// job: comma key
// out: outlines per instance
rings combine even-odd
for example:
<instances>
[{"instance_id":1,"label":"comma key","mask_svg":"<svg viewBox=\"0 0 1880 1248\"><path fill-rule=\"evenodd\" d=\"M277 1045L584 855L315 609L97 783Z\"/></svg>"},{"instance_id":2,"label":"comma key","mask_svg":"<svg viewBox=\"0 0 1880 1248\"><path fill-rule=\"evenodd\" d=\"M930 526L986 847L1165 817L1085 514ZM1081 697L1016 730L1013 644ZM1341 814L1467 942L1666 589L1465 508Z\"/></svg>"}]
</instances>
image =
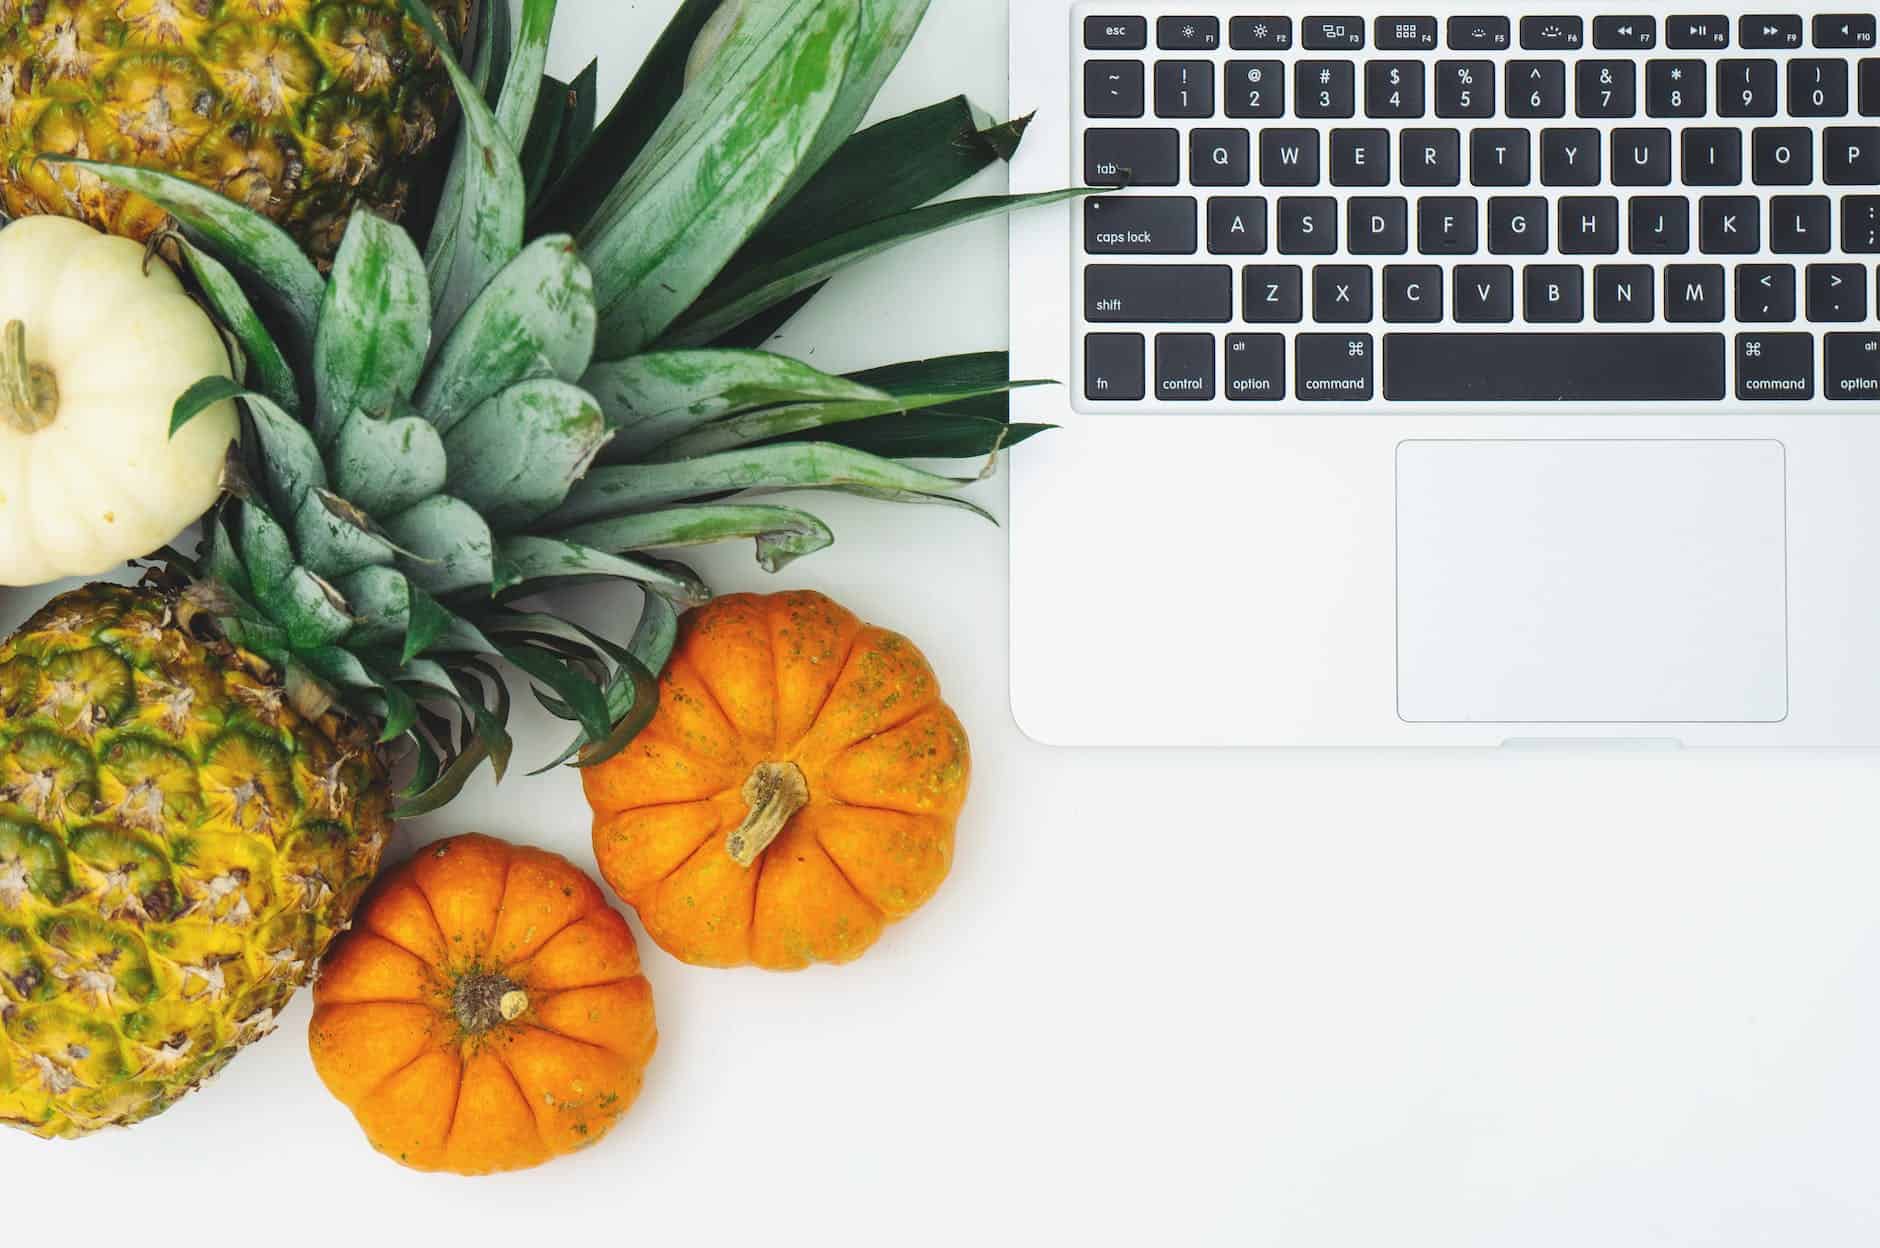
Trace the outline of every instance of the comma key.
<instances>
[{"instance_id":1,"label":"comma key","mask_svg":"<svg viewBox=\"0 0 1880 1248\"><path fill-rule=\"evenodd\" d=\"M1866 332L1832 333L1826 335L1826 379L1824 391L1829 400L1880 400L1880 333Z\"/></svg>"},{"instance_id":2,"label":"comma key","mask_svg":"<svg viewBox=\"0 0 1880 1248\"><path fill-rule=\"evenodd\" d=\"M1373 397L1374 345L1372 336L1367 333L1347 334L1299 334L1295 340L1297 394L1300 399L1311 401L1368 401Z\"/></svg>"}]
</instances>

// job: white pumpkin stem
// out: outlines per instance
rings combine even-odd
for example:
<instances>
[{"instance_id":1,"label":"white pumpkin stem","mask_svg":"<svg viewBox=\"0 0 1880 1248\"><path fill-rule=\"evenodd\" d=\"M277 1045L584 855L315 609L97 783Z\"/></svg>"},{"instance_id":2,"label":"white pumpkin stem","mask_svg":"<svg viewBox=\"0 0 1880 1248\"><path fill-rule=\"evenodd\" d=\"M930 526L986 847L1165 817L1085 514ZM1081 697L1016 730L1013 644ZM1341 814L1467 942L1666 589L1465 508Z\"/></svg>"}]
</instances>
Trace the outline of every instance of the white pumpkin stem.
<instances>
[{"instance_id":1,"label":"white pumpkin stem","mask_svg":"<svg viewBox=\"0 0 1880 1248\"><path fill-rule=\"evenodd\" d=\"M0 413L23 433L31 434L44 429L56 420L59 403L57 379L49 368L29 362L26 352L24 323L18 320L10 320L0 332Z\"/></svg>"},{"instance_id":2,"label":"white pumpkin stem","mask_svg":"<svg viewBox=\"0 0 1880 1248\"><path fill-rule=\"evenodd\" d=\"M794 762L768 762L757 765L740 792L749 809L744 821L727 836L726 849L730 857L742 867L750 867L783 830L791 818L808 803L810 796L806 778Z\"/></svg>"}]
</instances>

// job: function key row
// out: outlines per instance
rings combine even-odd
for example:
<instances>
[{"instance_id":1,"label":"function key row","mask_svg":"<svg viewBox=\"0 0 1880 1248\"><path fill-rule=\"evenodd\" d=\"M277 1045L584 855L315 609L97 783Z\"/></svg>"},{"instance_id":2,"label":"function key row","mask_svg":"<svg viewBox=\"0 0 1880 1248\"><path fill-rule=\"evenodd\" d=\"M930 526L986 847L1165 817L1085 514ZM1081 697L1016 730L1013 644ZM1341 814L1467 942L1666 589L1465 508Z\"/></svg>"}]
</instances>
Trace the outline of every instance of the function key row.
<instances>
[{"instance_id":1,"label":"function key row","mask_svg":"<svg viewBox=\"0 0 1880 1248\"><path fill-rule=\"evenodd\" d=\"M1442 31L1451 50L1500 51L1515 47L1516 25L1509 17L1485 15L1449 17ZM1530 50L1574 51L1585 46L1586 20L1576 15L1530 15L1518 19L1519 48ZM1308 16L1298 21L1298 45L1307 50L1354 51L1366 48L1367 24L1358 16ZM1808 32L1816 49L1873 49L1876 45L1876 16L1872 12L1816 15ZM1238 50L1283 51L1295 47L1295 18L1278 15L1230 18L1225 46ZM1724 14L1671 16L1663 20L1666 47L1687 50L1717 50L1731 47L1731 22ZM1746 49L1790 49L1803 47L1803 19L1795 14L1748 14L1736 21L1737 44ZM1438 22L1434 16L1390 15L1376 17L1370 31L1374 47L1385 50L1424 51L1438 48ZM1163 50L1212 51L1224 46L1219 16L1177 16L1158 17L1155 24L1156 46ZM1592 22L1592 47L1610 50L1647 50L1658 46L1659 20L1653 15L1595 17ZM1096 16L1085 18L1085 47L1096 51L1136 51L1149 47L1149 19L1143 16Z\"/></svg>"}]
</instances>

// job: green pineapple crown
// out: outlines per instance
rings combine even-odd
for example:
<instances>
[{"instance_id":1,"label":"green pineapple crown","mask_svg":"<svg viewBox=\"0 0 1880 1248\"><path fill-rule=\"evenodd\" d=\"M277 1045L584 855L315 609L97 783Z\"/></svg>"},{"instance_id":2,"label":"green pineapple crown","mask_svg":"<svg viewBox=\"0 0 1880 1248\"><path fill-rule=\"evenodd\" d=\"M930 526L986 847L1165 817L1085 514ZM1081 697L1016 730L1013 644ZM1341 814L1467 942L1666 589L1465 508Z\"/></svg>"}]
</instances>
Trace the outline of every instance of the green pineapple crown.
<instances>
[{"instance_id":1,"label":"green pineapple crown","mask_svg":"<svg viewBox=\"0 0 1880 1248\"><path fill-rule=\"evenodd\" d=\"M341 707L381 725L381 742L409 741L415 768L399 814L417 814L447 802L486 759L500 775L511 753L504 665L528 676L539 701L580 730L553 765L609 758L650 720L680 608L709 598L709 588L670 552L699 544L749 538L768 571L831 544L831 531L811 513L760 499L790 490L839 490L891 501L966 503L955 491L975 478L937 475L907 460L991 456L1039 430L1008 424L1006 358L992 354L923 361L839 378L757 349L841 267L933 231L1076 193L932 201L1016 148L1025 123L992 124L961 97L855 132L928 7L918 0L687 0L613 111L597 124L593 65L571 84L543 74L555 0L525 0L513 31L505 3L486 4L472 71L444 53L464 120L427 243L364 210L354 214L327 275L270 221L193 183L160 172L75 161L167 208L178 228L167 236L227 331L241 380L205 379L177 401L173 429L219 401L240 400L247 430L196 558L173 557L228 639L272 663L305 708ZM580 628L527 600L568 580L630 580L646 590L640 627L624 645ZM449 46L427 4L402 0L407 14L440 48Z\"/></svg>"}]
</instances>

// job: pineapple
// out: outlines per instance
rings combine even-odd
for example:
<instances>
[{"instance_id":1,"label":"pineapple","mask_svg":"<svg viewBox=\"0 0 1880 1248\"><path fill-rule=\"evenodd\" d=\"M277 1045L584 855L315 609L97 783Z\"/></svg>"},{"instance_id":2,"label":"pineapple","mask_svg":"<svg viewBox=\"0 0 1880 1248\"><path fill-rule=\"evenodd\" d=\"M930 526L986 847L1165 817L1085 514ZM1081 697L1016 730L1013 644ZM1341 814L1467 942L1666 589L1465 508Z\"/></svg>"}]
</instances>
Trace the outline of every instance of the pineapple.
<instances>
[{"instance_id":1,"label":"pineapple","mask_svg":"<svg viewBox=\"0 0 1880 1248\"><path fill-rule=\"evenodd\" d=\"M407 199L414 165L440 136L450 84L434 55L394 0L359 0L342 6L307 0L0 0L0 199L12 216L43 212L69 215L141 240L162 227L166 215L152 203L80 170L59 171L34 159L47 152L172 170L230 195L286 227L316 253L329 256L355 203L395 216ZM466 30L470 0L452 0L444 16L454 33Z\"/></svg>"},{"instance_id":2,"label":"pineapple","mask_svg":"<svg viewBox=\"0 0 1880 1248\"><path fill-rule=\"evenodd\" d=\"M820 519L773 497L794 490L842 490L888 501L955 503L975 477L939 475L906 459L988 457L1035 431L1007 424L1002 355L923 361L840 378L753 348L843 264L933 230L1053 197L927 201L1011 152L1023 123L996 126L958 99L854 132L923 14L926 0L739 0L694 55L716 4L688 0L613 113L594 125L590 74L566 86L541 74L553 2L528 0L492 106L469 73L443 52L465 127L428 241L356 206L325 270L265 214L173 171L47 157L56 177L87 175L158 204L176 224L153 240L181 264L228 332L236 379L207 377L176 401L172 430L233 398L245 408L244 434L194 556L166 549L137 589L91 587L57 599L0 650L0 1119L52 1137L136 1121L171 1104L263 1032L346 919L380 862L391 824L447 803L486 762L500 777L510 758L508 675L575 730L552 766L611 758L651 719L680 610L712 592L674 553L705 543L745 538L770 572L834 540ZM637 585L643 613L631 638L598 637L556 615L553 591L568 580ZM440 47L449 37L422 0L401 3Z\"/></svg>"}]
</instances>

